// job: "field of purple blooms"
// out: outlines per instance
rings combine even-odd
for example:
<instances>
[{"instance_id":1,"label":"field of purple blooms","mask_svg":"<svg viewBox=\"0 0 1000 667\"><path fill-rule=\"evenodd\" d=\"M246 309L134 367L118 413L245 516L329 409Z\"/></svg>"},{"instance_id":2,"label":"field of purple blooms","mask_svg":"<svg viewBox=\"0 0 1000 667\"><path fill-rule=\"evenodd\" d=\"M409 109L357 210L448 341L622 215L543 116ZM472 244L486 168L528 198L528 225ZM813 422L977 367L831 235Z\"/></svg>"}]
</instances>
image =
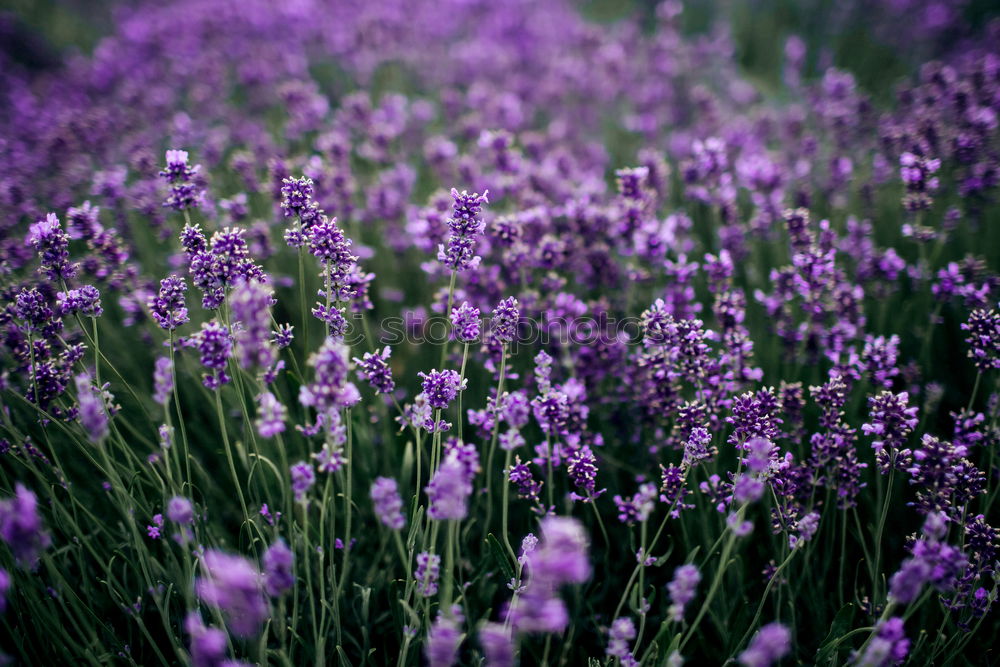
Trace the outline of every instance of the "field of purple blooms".
<instances>
[{"instance_id":1,"label":"field of purple blooms","mask_svg":"<svg viewBox=\"0 0 1000 667\"><path fill-rule=\"evenodd\" d=\"M1000 571L1000 52L1000 22L974 0L571 3L567 0L182 0L122 3L82 50L57 48L0 14L0 546L0 664L553 666L996 665Z\"/></svg>"}]
</instances>

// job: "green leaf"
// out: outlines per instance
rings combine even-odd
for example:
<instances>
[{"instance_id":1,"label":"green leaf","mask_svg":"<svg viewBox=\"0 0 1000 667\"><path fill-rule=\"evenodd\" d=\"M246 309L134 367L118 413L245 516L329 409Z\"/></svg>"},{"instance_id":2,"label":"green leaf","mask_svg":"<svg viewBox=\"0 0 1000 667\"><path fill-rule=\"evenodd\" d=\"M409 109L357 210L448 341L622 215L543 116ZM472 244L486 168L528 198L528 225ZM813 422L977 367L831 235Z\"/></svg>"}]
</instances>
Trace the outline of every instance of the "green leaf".
<instances>
[{"instance_id":1,"label":"green leaf","mask_svg":"<svg viewBox=\"0 0 1000 667\"><path fill-rule=\"evenodd\" d=\"M503 571L505 582L513 579L515 575L505 550L494 535L491 532L486 539L487 544L489 545L491 554L497 565Z\"/></svg>"},{"instance_id":2,"label":"green leaf","mask_svg":"<svg viewBox=\"0 0 1000 667\"><path fill-rule=\"evenodd\" d=\"M839 647L839 639L851 628L855 609L853 603L848 603L839 610L834 619L829 632L817 651L816 664L821 665L835 658Z\"/></svg>"}]
</instances>

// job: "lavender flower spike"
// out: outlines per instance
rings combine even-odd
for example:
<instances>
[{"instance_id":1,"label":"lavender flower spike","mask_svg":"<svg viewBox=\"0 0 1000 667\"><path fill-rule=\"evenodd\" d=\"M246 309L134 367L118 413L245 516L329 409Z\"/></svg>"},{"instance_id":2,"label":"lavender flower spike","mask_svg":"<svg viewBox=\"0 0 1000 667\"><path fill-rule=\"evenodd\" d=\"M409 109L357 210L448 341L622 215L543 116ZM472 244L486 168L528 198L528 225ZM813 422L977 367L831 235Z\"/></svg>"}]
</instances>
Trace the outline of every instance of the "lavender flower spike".
<instances>
[{"instance_id":1,"label":"lavender flower spike","mask_svg":"<svg viewBox=\"0 0 1000 667\"><path fill-rule=\"evenodd\" d=\"M372 484L370 495L374 503L376 515L383 524L394 530L401 530L405 525L405 519L401 511L403 505L399 494L396 480L391 478L379 477Z\"/></svg>"},{"instance_id":2,"label":"lavender flower spike","mask_svg":"<svg viewBox=\"0 0 1000 667\"><path fill-rule=\"evenodd\" d=\"M791 637L789 630L782 624L776 622L761 627L752 639L748 648L739 655L738 662L745 667L768 667L776 662L789 653Z\"/></svg>"}]
</instances>

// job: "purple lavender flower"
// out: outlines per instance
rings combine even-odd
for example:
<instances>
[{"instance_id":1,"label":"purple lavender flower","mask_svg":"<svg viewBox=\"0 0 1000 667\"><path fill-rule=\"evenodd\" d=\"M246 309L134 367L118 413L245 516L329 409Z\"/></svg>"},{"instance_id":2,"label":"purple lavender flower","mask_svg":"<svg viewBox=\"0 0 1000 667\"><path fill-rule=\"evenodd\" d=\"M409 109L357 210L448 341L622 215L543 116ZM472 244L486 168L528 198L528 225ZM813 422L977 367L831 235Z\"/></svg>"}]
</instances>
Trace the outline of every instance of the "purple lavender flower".
<instances>
[{"instance_id":1,"label":"purple lavender flower","mask_svg":"<svg viewBox=\"0 0 1000 667\"><path fill-rule=\"evenodd\" d=\"M219 667L224 664L228 639L224 632L216 628L209 628L204 625L199 613L195 611L189 613L185 621L185 630L191 636L190 650L192 667Z\"/></svg>"},{"instance_id":2,"label":"purple lavender flower","mask_svg":"<svg viewBox=\"0 0 1000 667\"><path fill-rule=\"evenodd\" d=\"M457 662L461 633L459 626L459 621L455 618L440 612L438 618L428 632L425 648L425 655L430 667L451 667Z\"/></svg>"},{"instance_id":3,"label":"purple lavender flower","mask_svg":"<svg viewBox=\"0 0 1000 667\"><path fill-rule=\"evenodd\" d=\"M306 176L301 178L283 178L280 191L282 199L281 207L286 217L293 217L306 218L303 227L308 227L316 215L317 204L313 201L314 189L314 181Z\"/></svg>"},{"instance_id":4,"label":"purple lavender flower","mask_svg":"<svg viewBox=\"0 0 1000 667\"><path fill-rule=\"evenodd\" d=\"M6 611L7 603L7 595L11 586L11 579L9 573L4 569L0 568L0 614Z\"/></svg>"},{"instance_id":5,"label":"purple lavender flower","mask_svg":"<svg viewBox=\"0 0 1000 667\"><path fill-rule=\"evenodd\" d=\"M390 346L385 346L381 352L365 353L361 359L354 358L354 362L359 366L357 373L359 379L367 381L377 394L391 394L396 387L392 376L392 371L388 363L391 353Z\"/></svg>"},{"instance_id":6,"label":"purple lavender flower","mask_svg":"<svg viewBox=\"0 0 1000 667\"><path fill-rule=\"evenodd\" d=\"M458 308L453 309L450 319L456 339L462 343L470 343L475 342L479 339L480 333L480 310L472 306L467 302L464 301Z\"/></svg>"},{"instance_id":7,"label":"purple lavender flower","mask_svg":"<svg viewBox=\"0 0 1000 667\"><path fill-rule=\"evenodd\" d=\"M660 500L668 506L671 518L679 518L681 510L694 508L694 505L684 502L684 498L692 493L686 486L686 473L685 468L671 465L667 466L661 466Z\"/></svg>"},{"instance_id":8,"label":"purple lavender flower","mask_svg":"<svg viewBox=\"0 0 1000 667\"><path fill-rule=\"evenodd\" d=\"M799 547L806 542L812 539L819 527L820 514L817 512L810 512L796 521L795 524L796 535L789 535L789 548L794 549Z\"/></svg>"},{"instance_id":9,"label":"purple lavender flower","mask_svg":"<svg viewBox=\"0 0 1000 667\"><path fill-rule=\"evenodd\" d=\"M189 321L188 311L186 307L184 294L187 289L187 285L183 278L172 275L160 281L160 287L157 296L149 298L148 303L153 320L164 330L171 331Z\"/></svg>"},{"instance_id":10,"label":"purple lavender flower","mask_svg":"<svg viewBox=\"0 0 1000 667\"><path fill-rule=\"evenodd\" d=\"M932 513L927 516L922 532L922 537L915 541L911 549L911 557L904 561L897 572L889 580L889 597L894 601L901 604L912 602L920 593L924 585L929 583L940 591L948 591L955 587L956 581L968 565L968 561L963 551L939 541L945 533L943 528L947 519L943 515Z\"/></svg>"},{"instance_id":11,"label":"purple lavender flower","mask_svg":"<svg viewBox=\"0 0 1000 667\"><path fill-rule=\"evenodd\" d=\"M271 342L279 349L283 349L290 346L294 338L293 329L295 328L291 325L286 323L278 325L277 329L271 332Z\"/></svg>"},{"instance_id":12,"label":"purple lavender flower","mask_svg":"<svg viewBox=\"0 0 1000 667\"><path fill-rule=\"evenodd\" d=\"M267 593L273 597L279 597L293 588L295 583L295 577L293 569L294 561L294 555L283 539L278 538L263 554L264 580L264 586Z\"/></svg>"},{"instance_id":13,"label":"purple lavender flower","mask_svg":"<svg viewBox=\"0 0 1000 667\"><path fill-rule=\"evenodd\" d=\"M609 629L609 641L606 650L606 655L617 659L623 667L638 667L639 663L632 654L630 647L631 642L635 639L637 632L632 619L628 617L620 617L615 620Z\"/></svg>"},{"instance_id":14,"label":"purple lavender flower","mask_svg":"<svg viewBox=\"0 0 1000 667\"><path fill-rule=\"evenodd\" d=\"M480 628L477 635L485 660L486 667L514 667L514 645L510 630L501 623L484 623Z\"/></svg>"},{"instance_id":15,"label":"purple lavender flower","mask_svg":"<svg viewBox=\"0 0 1000 667\"><path fill-rule=\"evenodd\" d=\"M260 282L249 281L236 286L230 297L230 304L233 323L238 322L242 325L234 328L235 332L234 337L236 357L242 367L249 370L255 368L267 368L275 362L275 352L270 342L271 308L275 302L271 290Z\"/></svg>"},{"instance_id":16,"label":"purple lavender flower","mask_svg":"<svg viewBox=\"0 0 1000 667\"><path fill-rule=\"evenodd\" d=\"M461 271L478 266L480 258L475 255L479 236L482 232L484 225L481 213L482 205L487 202L488 191L484 191L482 195L476 193L470 194L464 190L460 193L453 187L451 194L454 200L453 216L446 221L451 232L446 246L439 246L438 258L445 266L453 271Z\"/></svg>"},{"instance_id":17,"label":"purple lavender flower","mask_svg":"<svg viewBox=\"0 0 1000 667\"><path fill-rule=\"evenodd\" d=\"M166 405L173 390L173 364L169 357L161 357L157 358L155 363L153 380L154 388L153 398L155 402L161 405Z\"/></svg>"},{"instance_id":18,"label":"purple lavender flower","mask_svg":"<svg viewBox=\"0 0 1000 667\"><path fill-rule=\"evenodd\" d=\"M460 377L459 373L453 370L447 369L441 371L433 370L428 374L421 372L417 375L423 379L422 385L423 393L427 398L429 405L436 409L446 409L451 402L455 399L459 391L463 391L467 387L468 380Z\"/></svg>"},{"instance_id":19,"label":"purple lavender flower","mask_svg":"<svg viewBox=\"0 0 1000 667\"><path fill-rule=\"evenodd\" d=\"M70 207L67 211L67 228L70 239L92 240L102 232L103 228L99 221L100 208L92 205L90 201L86 201L79 207Z\"/></svg>"},{"instance_id":20,"label":"purple lavender flower","mask_svg":"<svg viewBox=\"0 0 1000 667\"><path fill-rule=\"evenodd\" d=\"M473 491L472 478L466 466L460 459L457 452L449 453L436 471L425 490L429 499L430 505L427 513L430 518L437 520L463 520L467 515L468 509L467 505L469 497Z\"/></svg>"},{"instance_id":21,"label":"purple lavender flower","mask_svg":"<svg viewBox=\"0 0 1000 667\"><path fill-rule=\"evenodd\" d=\"M53 312L44 296L35 288L23 288L16 294L13 312L16 318L22 321L29 330L43 332L52 327L57 329L61 328L61 320L56 320Z\"/></svg>"},{"instance_id":22,"label":"purple lavender flower","mask_svg":"<svg viewBox=\"0 0 1000 667\"><path fill-rule=\"evenodd\" d=\"M529 557L529 570L532 574L558 586L567 583L584 583L590 578L591 572L588 553L589 540L583 526L578 520L567 517L556 517L550 516L541 521L541 538L539 546Z\"/></svg>"},{"instance_id":23,"label":"purple lavender flower","mask_svg":"<svg viewBox=\"0 0 1000 667\"><path fill-rule=\"evenodd\" d=\"M312 407L323 414L356 404L360 397L354 384L348 382L349 372L349 348L343 343L331 337L326 339L320 349L311 356L308 363L314 370L314 383L301 386L299 400L302 405Z\"/></svg>"},{"instance_id":24,"label":"purple lavender flower","mask_svg":"<svg viewBox=\"0 0 1000 667\"><path fill-rule=\"evenodd\" d=\"M292 465L290 471L292 488L296 502L304 502L306 494L315 482L315 472L312 465L304 461Z\"/></svg>"},{"instance_id":25,"label":"purple lavender flower","mask_svg":"<svg viewBox=\"0 0 1000 667\"><path fill-rule=\"evenodd\" d=\"M667 586L671 602L668 613L673 622L679 622L683 621L684 608L694 597L696 588L701 579L701 574L696 565L686 564L675 569L673 579Z\"/></svg>"},{"instance_id":26,"label":"purple lavender flower","mask_svg":"<svg viewBox=\"0 0 1000 667\"><path fill-rule=\"evenodd\" d=\"M238 636L245 638L251 638L257 635L268 613L268 607L261 588L261 577L259 572L250 561L241 556L229 554L213 549L207 550L201 560L203 576L195 581L196 591L203 602L222 611L231 631Z\"/></svg>"},{"instance_id":27,"label":"purple lavender flower","mask_svg":"<svg viewBox=\"0 0 1000 667\"><path fill-rule=\"evenodd\" d=\"M42 269L51 281L65 281L71 278L76 274L77 266L69 262L69 253L68 249L69 237L62 229L61 224L55 213L48 213L46 218L31 225L28 237L28 242L39 254Z\"/></svg>"},{"instance_id":28,"label":"purple lavender flower","mask_svg":"<svg viewBox=\"0 0 1000 667\"><path fill-rule=\"evenodd\" d=\"M431 597L437 593L440 570L441 558L438 554L426 552L421 552L416 557L417 568L414 575L417 592L424 597Z\"/></svg>"},{"instance_id":29,"label":"purple lavender flower","mask_svg":"<svg viewBox=\"0 0 1000 667\"><path fill-rule=\"evenodd\" d=\"M748 648L739 655L738 662L745 667L768 667L778 661L791 651L791 635L788 629L782 624L775 622L764 626L754 635Z\"/></svg>"},{"instance_id":30,"label":"purple lavender flower","mask_svg":"<svg viewBox=\"0 0 1000 667\"><path fill-rule=\"evenodd\" d=\"M513 297L509 297L499 302L493 312L492 317L492 332L495 339L502 345L508 345L513 342L517 334L517 327L520 315L519 312L519 302Z\"/></svg>"},{"instance_id":31,"label":"purple lavender flower","mask_svg":"<svg viewBox=\"0 0 1000 667\"><path fill-rule=\"evenodd\" d=\"M285 431L285 420L287 409L275 396L272 392L266 391L261 394L258 399L258 416L255 423L258 433L265 438L273 437Z\"/></svg>"},{"instance_id":32,"label":"purple lavender flower","mask_svg":"<svg viewBox=\"0 0 1000 667\"><path fill-rule=\"evenodd\" d=\"M0 538L9 546L16 561L23 567L30 568L34 566L41 552L51 544L51 540L44 528L37 507L37 496L22 484L16 483L14 497L0 500Z\"/></svg>"},{"instance_id":33,"label":"purple lavender flower","mask_svg":"<svg viewBox=\"0 0 1000 667\"><path fill-rule=\"evenodd\" d=\"M224 384L228 383L230 379L225 371L226 366L232 350L232 342L229 332L226 327L213 319L212 321L203 323L199 332L191 336L188 345L196 347L200 355L200 363L211 372L203 375L203 383L208 389L217 390Z\"/></svg>"},{"instance_id":34,"label":"purple lavender flower","mask_svg":"<svg viewBox=\"0 0 1000 667\"><path fill-rule=\"evenodd\" d=\"M967 447L941 440L929 434L924 434L920 448L914 451L912 464L905 469L910 476L910 483L916 490L916 502L911 503L930 518L937 512L942 512L959 521L965 513L969 502L976 496L986 491L986 475L967 459Z\"/></svg>"},{"instance_id":35,"label":"purple lavender flower","mask_svg":"<svg viewBox=\"0 0 1000 667\"><path fill-rule=\"evenodd\" d=\"M405 525L405 519L401 511L403 504L399 494L396 479L384 477L379 477L373 482L370 492L370 496L374 504L376 515L384 525L394 530L401 530Z\"/></svg>"},{"instance_id":36,"label":"purple lavender flower","mask_svg":"<svg viewBox=\"0 0 1000 667\"><path fill-rule=\"evenodd\" d=\"M1000 314L995 310L974 309L971 313L967 322L962 324L960 328L969 333L965 341L969 346L968 356L972 359L975 366L981 372L993 369L1000 369Z\"/></svg>"},{"instance_id":37,"label":"purple lavender flower","mask_svg":"<svg viewBox=\"0 0 1000 667\"><path fill-rule=\"evenodd\" d=\"M89 376L80 373L75 379L79 408L78 419L86 432L90 441L96 444L102 442L109 434L108 417L105 407L103 393L94 387Z\"/></svg>"},{"instance_id":38,"label":"purple lavender flower","mask_svg":"<svg viewBox=\"0 0 1000 667\"><path fill-rule=\"evenodd\" d=\"M201 166L188 164L189 157L187 152L182 150L167 150L166 155L166 167L158 174L170 184L171 192L162 205L180 211L195 207L201 204L203 192L197 181Z\"/></svg>"},{"instance_id":39,"label":"purple lavender flower","mask_svg":"<svg viewBox=\"0 0 1000 667\"><path fill-rule=\"evenodd\" d=\"M917 407L908 407L909 396L907 392L896 394L884 391L869 399L871 421L862 425L862 431L867 435L872 435L878 437L872 444L882 471L887 472L893 456L900 460L905 460L909 455L909 450L902 447L919 421L916 416Z\"/></svg>"},{"instance_id":40,"label":"purple lavender flower","mask_svg":"<svg viewBox=\"0 0 1000 667\"><path fill-rule=\"evenodd\" d=\"M929 209L933 201L931 194L938 189L939 181L935 174L938 170L942 161L938 159L931 159L916 155L910 152L904 152L900 157L900 176L906 188L906 193L903 199L904 206L907 210L916 211Z\"/></svg>"},{"instance_id":41,"label":"purple lavender flower","mask_svg":"<svg viewBox=\"0 0 1000 667\"><path fill-rule=\"evenodd\" d=\"M180 496L175 496L167 503L167 516L173 522L180 525L187 525L193 523L194 519L194 509L190 500Z\"/></svg>"},{"instance_id":42,"label":"purple lavender flower","mask_svg":"<svg viewBox=\"0 0 1000 667\"><path fill-rule=\"evenodd\" d=\"M889 667L903 663L909 651L910 642L904 635L904 620L899 617L892 617L878 623L875 633L864 652L854 658L852 664L856 667Z\"/></svg>"},{"instance_id":43,"label":"purple lavender flower","mask_svg":"<svg viewBox=\"0 0 1000 667\"><path fill-rule=\"evenodd\" d=\"M103 312L100 299L100 292L94 286L86 285L80 288L57 293L57 304L61 315L66 316L78 314L89 317L99 317Z\"/></svg>"},{"instance_id":44,"label":"purple lavender flower","mask_svg":"<svg viewBox=\"0 0 1000 667\"><path fill-rule=\"evenodd\" d=\"M588 445L583 445L569 456L567 463L567 472L570 479L578 490L583 493L586 499L594 495L596 486L597 460L591 449Z\"/></svg>"}]
</instances>

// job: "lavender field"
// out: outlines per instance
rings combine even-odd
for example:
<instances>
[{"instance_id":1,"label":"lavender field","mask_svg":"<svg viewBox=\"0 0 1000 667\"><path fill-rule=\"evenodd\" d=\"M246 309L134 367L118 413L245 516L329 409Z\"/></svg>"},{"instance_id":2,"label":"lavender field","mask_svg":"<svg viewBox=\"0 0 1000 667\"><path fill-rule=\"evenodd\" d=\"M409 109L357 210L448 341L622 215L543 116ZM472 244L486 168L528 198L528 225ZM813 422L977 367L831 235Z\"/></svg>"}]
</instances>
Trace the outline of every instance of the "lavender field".
<instances>
[{"instance_id":1,"label":"lavender field","mask_svg":"<svg viewBox=\"0 0 1000 667\"><path fill-rule=\"evenodd\" d=\"M0 19L0 665L430 665L614 667L998 664L1000 554L1000 8L978 0L755 0L748 2L565 0L204 0L13 2Z\"/></svg>"}]
</instances>

